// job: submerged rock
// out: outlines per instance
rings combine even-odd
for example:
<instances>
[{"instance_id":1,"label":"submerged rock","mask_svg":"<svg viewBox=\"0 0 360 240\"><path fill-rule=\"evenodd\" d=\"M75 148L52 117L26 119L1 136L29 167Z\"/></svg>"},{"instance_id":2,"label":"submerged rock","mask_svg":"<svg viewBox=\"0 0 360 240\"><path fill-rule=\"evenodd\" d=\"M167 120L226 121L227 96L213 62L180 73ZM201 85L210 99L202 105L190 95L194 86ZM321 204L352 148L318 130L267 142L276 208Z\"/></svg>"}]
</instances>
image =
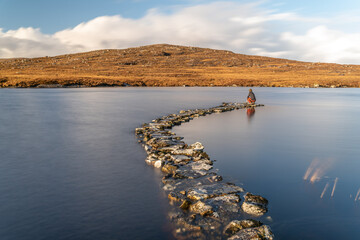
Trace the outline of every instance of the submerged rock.
<instances>
[{"instance_id":1,"label":"submerged rock","mask_svg":"<svg viewBox=\"0 0 360 240\"><path fill-rule=\"evenodd\" d=\"M164 190L167 191L173 191L177 188L173 185L169 184L165 184L163 187Z\"/></svg>"}]
</instances>

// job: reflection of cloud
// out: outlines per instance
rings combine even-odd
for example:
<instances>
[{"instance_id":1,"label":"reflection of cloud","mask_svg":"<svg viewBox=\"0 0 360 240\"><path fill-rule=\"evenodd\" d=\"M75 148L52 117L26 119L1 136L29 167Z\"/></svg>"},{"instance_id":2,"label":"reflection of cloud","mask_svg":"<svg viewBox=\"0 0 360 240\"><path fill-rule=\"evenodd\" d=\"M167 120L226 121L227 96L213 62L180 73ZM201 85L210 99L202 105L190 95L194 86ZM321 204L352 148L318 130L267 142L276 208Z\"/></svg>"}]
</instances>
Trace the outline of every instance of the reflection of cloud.
<instances>
[{"instance_id":1,"label":"reflection of cloud","mask_svg":"<svg viewBox=\"0 0 360 240\"><path fill-rule=\"evenodd\" d=\"M313 182L320 180L321 178L325 173L325 169L321 168L317 168L319 169L316 169L313 175L311 176L310 181L311 183L315 183Z\"/></svg>"},{"instance_id":2,"label":"reflection of cloud","mask_svg":"<svg viewBox=\"0 0 360 240\"><path fill-rule=\"evenodd\" d=\"M308 178L310 182L313 183L321 179L325 174L328 169L332 166L333 160L331 159L329 159L321 161L319 159L315 158L311 163L306 172L303 178L304 180L308 180Z\"/></svg>"},{"instance_id":3,"label":"reflection of cloud","mask_svg":"<svg viewBox=\"0 0 360 240\"><path fill-rule=\"evenodd\" d=\"M357 193L355 197L355 201L354 199L355 203L358 199L359 200L358 198L360 194L360 188L359 188Z\"/></svg>"},{"instance_id":4,"label":"reflection of cloud","mask_svg":"<svg viewBox=\"0 0 360 240\"><path fill-rule=\"evenodd\" d=\"M334 194L338 180L338 177L336 177L334 183L331 195L332 198L334 195Z\"/></svg>"},{"instance_id":5,"label":"reflection of cloud","mask_svg":"<svg viewBox=\"0 0 360 240\"><path fill-rule=\"evenodd\" d=\"M319 165L319 161L316 157L311 163L306 172L303 179L306 180L307 180L310 175L316 166Z\"/></svg>"},{"instance_id":6,"label":"reflection of cloud","mask_svg":"<svg viewBox=\"0 0 360 240\"><path fill-rule=\"evenodd\" d=\"M324 198L323 197L326 191L329 186L329 182L328 184L327 182L321 194L320 198Z\"/></svg>"}]
</instances>

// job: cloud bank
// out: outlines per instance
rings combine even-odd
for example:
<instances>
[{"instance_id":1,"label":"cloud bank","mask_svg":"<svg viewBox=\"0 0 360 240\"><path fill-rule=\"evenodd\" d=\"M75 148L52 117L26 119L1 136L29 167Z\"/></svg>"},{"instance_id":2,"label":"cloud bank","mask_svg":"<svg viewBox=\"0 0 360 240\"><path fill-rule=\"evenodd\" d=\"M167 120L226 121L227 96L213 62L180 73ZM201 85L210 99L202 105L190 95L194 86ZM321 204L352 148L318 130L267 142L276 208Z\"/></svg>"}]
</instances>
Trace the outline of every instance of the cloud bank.
<instances>
[{"instance_id":1,"label":"cloud bank","mask_svg":"<svg viewBox=\"0 0 360 240\"><path fill-rule=\"evenodd\" d=\"M158 9L150 9L146 15L139 19L125 18L119 15L98 17L90 21L81 23L73 28L60 31L53 34L43 34L40 29L28 28L20 28L16 30L3 31L0 27L0 58L52 56L61 54L72 53L101 49L125 48L160 43L165 43L189 46L195 46L229 50L239 53L277 57L308 61L347 63L360 64L360 33L347 33L332 29L326 25L326 21L302 17L290 12L280 13L262 8L261 4L242 4L231 2L216 2L188 7L177 8L172 13L166 13ZM310 27L302 33L293 27L303 24Z\"/></svg>"}]
</instances>

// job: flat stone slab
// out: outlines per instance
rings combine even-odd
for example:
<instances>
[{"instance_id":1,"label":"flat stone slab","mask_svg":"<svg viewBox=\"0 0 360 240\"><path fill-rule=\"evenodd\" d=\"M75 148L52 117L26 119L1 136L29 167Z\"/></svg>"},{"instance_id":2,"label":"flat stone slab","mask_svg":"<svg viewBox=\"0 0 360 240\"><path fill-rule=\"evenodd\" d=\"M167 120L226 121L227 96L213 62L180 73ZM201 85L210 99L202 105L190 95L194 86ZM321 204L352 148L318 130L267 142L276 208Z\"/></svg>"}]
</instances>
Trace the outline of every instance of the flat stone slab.
<instances>
[{"instance_id":1,"label":"flat stone slab","mask_svg":"<svg viewBox=\"0 0 360 240\"><path fill-rule=\"evenodd\" d=\"M194 200L201 200L220 196L235 193L239 193L244 192L244 189L238 186L230 184L224 183L215 183L215 184L199 186L200 187L195 187L188 191L187 197Z\"/></svg>"},{"instance_id":2,"label":"flat stone slab","mask_svg":"<svg viewBox=\"0 0 360 240\"><path fill-rule=\"evenodd\" d=\"M178 150L183 148L184 145L182 144L177 144L175 145L174 145L166 147L158 148L157 150L161 152L171 153Z\"/></svg>"},{"instance_id":3,"label":"flat stone slab","mask_svg":"<svg viewBox=\"0 0 360 240\"><path fill-rule=\"evenodd\" d=\"M191 168L191 170L198 171L208 171L212 169L213 168L212 164L208 164L210 163L206 160L198 160L200 161L193 162L184 167L184 168L188 167L186 168Z\"/></svg>"},{"instance_id":4,"label":"flat stone slab","mask_svg":"<svg viewBox=\"0 0 360 240\"><path fill-rule=\"evenodd\" d=\"M231 214L238 213L240 212L241 208L239 203L241 199L239 195L237 194L227 194L225 195L224 195L208 199L207 198L204 202L212 207L214 211L214 213L216 213L215 217L230 217Z\"/></svg>"},{"instance_id":5,"label":"flat stone slab","mask_svg":"<svg viewBox=\"0 0 360 240\"><path fill-rule=\"evenodd\" d=\"M215 203L218 202L225 203L223 202L232 203L239 203L240 201L241 200L239 195L235 194L226 194L228 195L224 195L220 196L210 199L210 201Z\"/></svg>"},{"instance_id":6,"label":"flat stone slab","mask_svg":"<svg viewBox=\"0 0 360 240\"><path fill-rule=\"evenodd\" d=\"M209 170L213 169L212 165L206 163L208 162L204 161L200 161L202 160L194 162L193 162L186 165L180 167L176 172L177 176L181 178L186 178L195 179L206 175L209 174Z\"/></svg>"},{"instance_id":7,"label":"flat stone slab","mask_svg":"<svg viewBox=\"0 0 360 240\"><path fill-rule=\"evenodd\" d=\"M146 142L146 144L156 148L170 147L171 146L178 145L182 146L186 144L185 143L180 141L175 140L175 141L171 139L172 140L166 139L159 139L153 138Z\"/></svg>"},{"instance_id":8,"label":"flat stone slab","mask_svg":"<svg viewBox=\"0 0 360 240\"><path fill-rule=\"evenodd\" d=\"M193 156L197 154L197 151L193 149L176 149L170 153L173 153L171 154L178 155L182 155Z\"/></svg>"},{"instance_id":9,"label":"flat stone slab","mask_svg":"<svg viewBox=\"0 0 360 240\"><path fill-rule=\"evenodd\" d=\"M188 191L190 187L198 186L207 185L215 183L222 181L222 177L216 174L217 173L210 172L209 174L199 178L194 179L188 178L186 179L174 178L170 175L166 176L163 177L162 182L165 184L170 184L175 185L178 190L187 192Z\"/></svg>"},{"instance_id":10,"label":"flat stone slab","mask_svg":"<svg viewBox=\"0 0 360 240\"><path fill-rule=\"evenodd\" d=\"M176 164L180 165L184 165L191 161L192 159L192 157L191 156L183 155L170 155L170 160L174 162Z\"/></svg>"}]
</instances>

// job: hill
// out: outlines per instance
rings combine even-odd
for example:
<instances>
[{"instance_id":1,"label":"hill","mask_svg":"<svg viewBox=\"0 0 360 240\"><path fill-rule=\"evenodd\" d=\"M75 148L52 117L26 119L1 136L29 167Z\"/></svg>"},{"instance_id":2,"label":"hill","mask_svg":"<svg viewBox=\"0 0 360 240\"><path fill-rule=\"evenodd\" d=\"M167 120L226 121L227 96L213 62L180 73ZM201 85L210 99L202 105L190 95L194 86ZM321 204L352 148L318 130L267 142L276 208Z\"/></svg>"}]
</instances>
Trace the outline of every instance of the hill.
<instances>
[{"instance_id":1,"label":"hill","mask_svg":"<svg viewBox=\"0 0 360 240\"><path fill-rule=\"evenodd\" d=\"M346 65L322 63L315 63L248 55L238 54L228 51L203 48L178 46L161 44L118 50L101 50L82 53L63 55L53 57L0 59L0 87L40 87L125 86L233 86L262 86L285 87L360 87L360 65Z\"/></svg>"}]
</instances>

